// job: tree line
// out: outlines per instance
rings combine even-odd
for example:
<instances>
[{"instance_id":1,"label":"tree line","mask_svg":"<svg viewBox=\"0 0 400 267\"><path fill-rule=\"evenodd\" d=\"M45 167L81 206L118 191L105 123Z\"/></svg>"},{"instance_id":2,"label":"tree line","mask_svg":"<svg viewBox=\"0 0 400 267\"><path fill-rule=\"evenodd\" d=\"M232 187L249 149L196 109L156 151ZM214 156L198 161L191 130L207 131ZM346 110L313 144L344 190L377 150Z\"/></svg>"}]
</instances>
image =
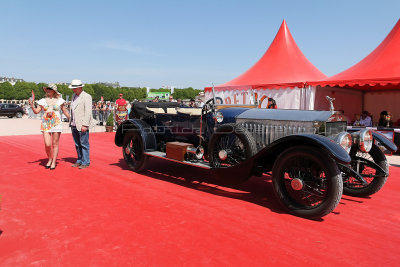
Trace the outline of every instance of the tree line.
<instances>
[{"instance_id":1,"label":"tree line","mask_svg":"<svg viewBox=\"0 0 400 267\"><path fill-rule=\"evenodd\" d=\"M84 91L90 94L94 101L100 101L102 96L105 101L114 101L118 98L120 93L123 93L125 99L129 101L138 100L143 100L147 98L147 89L138 87L123 87L115 88L101 84L85 84ZM14 86L8 82L0 83L0 99L11 100L25 100L30 98L33 90L36 99L41 99L45 94L42 88L47 86L48 84L44 83L24 82L17 82ZM196 97L202 90L195 89L191 87L180 89L175 89L173 95L175 99L191 99ZM58 84L57 85L58 90L66 100L66 96L72 96L72 89L68 88L68 85ZM150 91L159 91L165 92L170 90L161 88L159 89L150 89Z\"/></svg>"}]
</instances>

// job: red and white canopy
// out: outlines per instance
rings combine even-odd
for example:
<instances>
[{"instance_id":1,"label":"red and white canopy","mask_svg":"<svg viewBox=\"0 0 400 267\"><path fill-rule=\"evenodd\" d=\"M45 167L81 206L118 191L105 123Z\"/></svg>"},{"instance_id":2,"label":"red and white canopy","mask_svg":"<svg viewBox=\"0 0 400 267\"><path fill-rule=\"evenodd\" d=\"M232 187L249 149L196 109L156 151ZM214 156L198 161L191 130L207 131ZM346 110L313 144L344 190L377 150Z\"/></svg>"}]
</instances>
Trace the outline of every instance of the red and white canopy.
<instances>
[{"instance_id":1,"label":"red and white canopy","mask_svg":"<svg viewBox=\"0 0 400 267\"><path fill-rule=\"evenodd\" d=\"M261 59L243 74L230 81L215 87L215 91L222 90L231 89L249 88L249 86L254 89L259 88L286 88L303 87L306 80L320 80L328 77L320 71L306 58L297 45L290 32L285 20L283 20L279 30L270 46ZM207 86L206 91L212 88Z\"/></svg>"},{"instance_id":2,"label":"red and white canopy","mask_svg":"<svg viewBox=\"0 0 400 267\"><path fill-rule=\"evenodd\" d=\"M345 87L363 90L373 90L371 91L386 89L400 89L400 19L387 36L377 48L366 57L358 63L346 70L329 78L317 81L307 82L308 85L326 87L324 86L337 87Z\"/></svg>"}]
</instances>

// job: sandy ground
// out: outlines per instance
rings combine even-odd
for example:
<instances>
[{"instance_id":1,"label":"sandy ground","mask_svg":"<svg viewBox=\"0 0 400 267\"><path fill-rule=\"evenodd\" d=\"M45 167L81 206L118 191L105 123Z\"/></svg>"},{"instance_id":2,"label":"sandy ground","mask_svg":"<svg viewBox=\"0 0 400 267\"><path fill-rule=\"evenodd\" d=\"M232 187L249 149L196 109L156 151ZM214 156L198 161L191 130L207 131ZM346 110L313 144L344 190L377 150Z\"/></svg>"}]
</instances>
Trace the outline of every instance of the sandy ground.
<instances>
[{"instance_id":1,"label":"sandy ground","mask_svg":"<svg viewBox=\"0 0 400 267\"><path fill-rule=\"evenodd\" d=\"M14 118L0 117L0 136L21 135L32 135L41 134L40 129L40 118L33 119L29 119L26 115L22 118L18 119L19 118ZM394 155L392 156L387 156L388 161L390 165L396 166L400 166L400 155ZM105 132L105 126L96 126L91 129L91 133L101 132ZM72 133L66 122L63 122L63 133Z\"/></svg>"}]
</instances>

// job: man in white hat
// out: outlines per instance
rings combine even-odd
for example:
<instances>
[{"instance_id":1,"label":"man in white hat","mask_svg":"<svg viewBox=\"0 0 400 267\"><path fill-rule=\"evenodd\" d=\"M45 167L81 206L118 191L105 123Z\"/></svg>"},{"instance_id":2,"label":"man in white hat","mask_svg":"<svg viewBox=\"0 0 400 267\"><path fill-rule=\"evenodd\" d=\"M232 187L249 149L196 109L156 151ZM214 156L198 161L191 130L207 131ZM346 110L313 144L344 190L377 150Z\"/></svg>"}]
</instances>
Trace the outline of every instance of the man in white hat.
<instances>
[{"instance_id":1,"label":"man in white hat","mask_svg":"<svg viewBox=\"0 0 400 267\"><path fill-rule=\"evenodd\" d=\"M70 124L72 131L72 135L74 140L78 158L76 162L71 167L78 167L81 169L87 168L90 164L90 156L89 133L89 128L92 124L92 99L91 95L82 90L84 86L80 80L73 80L69 86L73 91L72 101L70 107L70 111L71 117Z\"/></svg>"}]
</instances>

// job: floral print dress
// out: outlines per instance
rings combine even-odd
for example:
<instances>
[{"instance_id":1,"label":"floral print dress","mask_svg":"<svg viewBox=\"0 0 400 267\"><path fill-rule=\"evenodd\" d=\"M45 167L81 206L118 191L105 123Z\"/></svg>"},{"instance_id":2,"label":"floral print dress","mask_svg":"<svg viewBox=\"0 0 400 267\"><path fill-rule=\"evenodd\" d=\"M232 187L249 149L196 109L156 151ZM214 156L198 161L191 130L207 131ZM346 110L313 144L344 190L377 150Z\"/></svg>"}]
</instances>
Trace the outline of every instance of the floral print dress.
<instances>
[{"instance_id":1,"label":"floral print dress","mask_svg":"<svg viewBox=\"0 0 400 267\"><path fill-rule=\"evenodd\" d=\"M62 132L61 113L60 114L61 108L61 106L64 104L65 100L61 98L56 99L42 98L44 99L40 99L37 103L41 106L43 106L43 110L44 112L42 117L41 130L43 132Z\"/></svg>"}]
</instances>

